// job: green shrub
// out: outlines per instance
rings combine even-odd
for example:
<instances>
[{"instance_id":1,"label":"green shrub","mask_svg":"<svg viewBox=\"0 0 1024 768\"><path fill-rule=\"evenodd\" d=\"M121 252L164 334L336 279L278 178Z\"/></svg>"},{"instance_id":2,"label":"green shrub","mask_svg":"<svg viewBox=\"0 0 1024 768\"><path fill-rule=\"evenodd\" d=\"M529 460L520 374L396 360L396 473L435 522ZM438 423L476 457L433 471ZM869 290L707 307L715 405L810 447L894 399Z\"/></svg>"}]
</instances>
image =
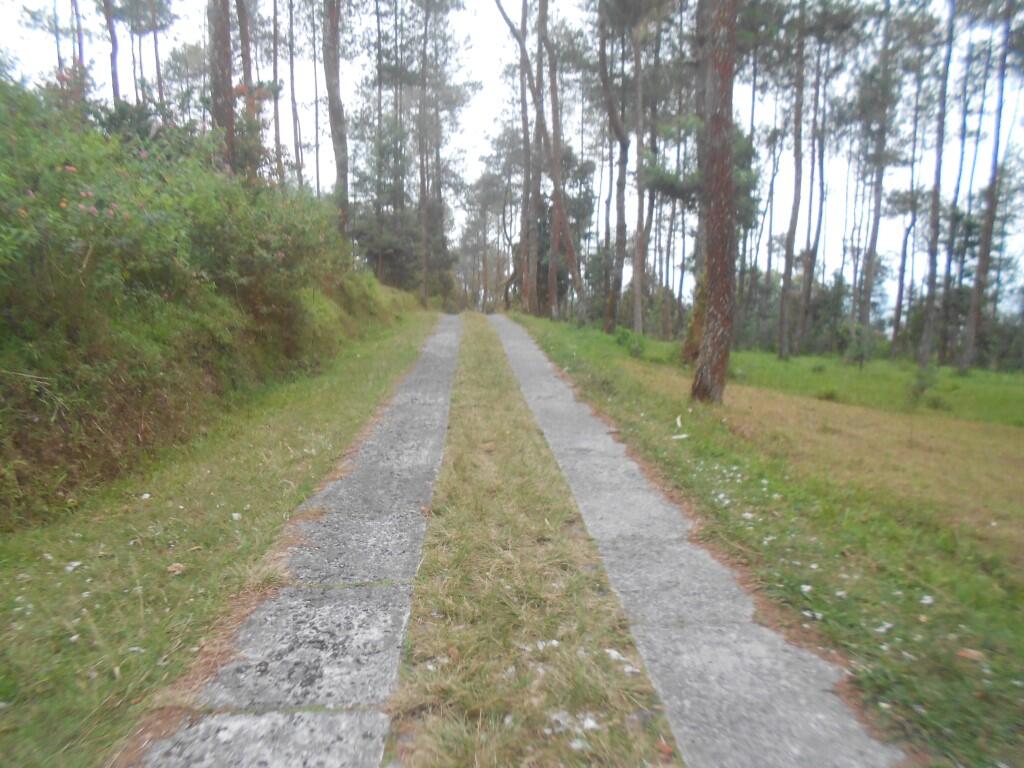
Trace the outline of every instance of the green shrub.
<instances>
[{"instance_id":1,"label":"green shrub","mask_svg":"<svg viewBox=\"0 0 1024 768\"><path fill-rule=\"evenodd\" d=\"M643 336L635 334L631 334L627 349L631 357L638 358L642 358L646 348L646 341Z\"/></svg>"},{"instance_id":2,"label":"green shrub","mask_svg":"<svg viewBox=\"0 0 1024 768\"><path fill-rule=\"evenodd\" d=\"M306 193L232 175L221 168L220 151L213 139L168 126L151 131L151 118L141 106L112 113L100 107L61 105L0 77L0 302L0 529L31 523L74 508L80 488L120 473L148 449L189 434L223 395L293 370L314 368L366 319L385 321L407 307L383 292L370 275L353 272L350 250L337 231L335 209Z\"/></svg>"}]
</instances>

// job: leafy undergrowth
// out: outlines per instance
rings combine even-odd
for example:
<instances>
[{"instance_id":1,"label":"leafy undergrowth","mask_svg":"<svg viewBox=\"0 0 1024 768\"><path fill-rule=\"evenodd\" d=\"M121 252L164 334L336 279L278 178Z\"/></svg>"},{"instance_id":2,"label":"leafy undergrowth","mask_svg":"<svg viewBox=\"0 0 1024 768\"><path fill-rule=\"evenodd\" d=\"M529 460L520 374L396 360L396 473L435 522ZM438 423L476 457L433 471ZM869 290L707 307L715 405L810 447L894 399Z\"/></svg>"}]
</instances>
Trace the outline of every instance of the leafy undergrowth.
<instances>
[{"instance_id":1,"label":"leafy undergrowth","mask_svg":"<svg viewBox=\"0 0 1024 768\"><path fill-rule=\"evenodd\" d=\"M468 315L455 385L445 459L435 492L423 560L416 582L407 654L391 709L395 717L390 752L399 754L403 765L512 766L679 764L660 705L640 665L627 624L558 467L521 396L498 339L481 315Z\"/></svg>"},{"instance_id":2,"label":"leafy undergrowth","mask_svg":"<svg viewBox=\"0 0 1024 768\"><path fill-rule=\"evenodd\" d=\"M403 371L413 362L432 323L432 315L415 312L396 324L369 326L326 365L322 374L266 386L213 423L205 435L188 444L165 449L153 462L86 499L73 517L0 537L0 586L3 616L0 632L0 763L21 766L85 766L98 765L146 708L152 694L180 676L231 596L274 576L260 567L261 559L296 506L329 471Z\"/></svg>"},{"instance_id":3,"label":"leafy undergrowth","mask_svg":"<svg viewBox=\"0 0 1024 768\"><path fill-rule=\"evenodd\" d=\"M927 500L910 492L900 495L849 479L838 485L826 472L803 472L785 457L731 430L727 409L694 405L688 400L689 375L676 370L676 388L654 387L642 371L661 378L667 367L638 361L605 334L530 318L518 317L551 358L572 376L584 398L618 423L622 437L691 501L703 521L700 538L749 565L762 593L793 611L786 613L850 659L853 680L867 706L891 734L929 752L940 765L1024 764L1020 725L1024 711L1024 579L1000 549L988 545L971 526L960 524ZM1006 524L1021 527L1019 503Z\"/></svg>"},{"instance_id":4,"label":"leafy undergrowth","mask_svg":"<svg viewBox=\"0 0 1024 768\"><path fill-rule=\"evenodd\" d=\"M51 521L76 509L90 487L118 476L152 450L194 434L195 426L235 394L288 375L318 370L362 319L408 310L409 296L381 288L369 275L356 272L348 246L338 232L336 209L309 193L225 172L216 138L158 121L144 107L121 104L113 111L96 104L67 105L48 90L32 91L7 79L0 61L0 387L0 531Z\"/></svg>"},{"instance_id":5,"label":"leafy undergrowth","mask_svg":"<svg viewBox=\"0 0 1024 768\"><path fill-rule=\"evenodd\" d=\"M974 369L962 376L954 368L944 367L927 372L922 379L916 365L906 360L873 359L860 366L844 361L841 357L801 356L782 362L774 353L762 351L736 351L731 356L729 376L733 382L833 402L863 406L889 411L914 411L977 421L1024 427L1024 373ZM680 343L644 338L639 356L645 361L663 363L679 367Z\"/></svg>"}]
</instances>

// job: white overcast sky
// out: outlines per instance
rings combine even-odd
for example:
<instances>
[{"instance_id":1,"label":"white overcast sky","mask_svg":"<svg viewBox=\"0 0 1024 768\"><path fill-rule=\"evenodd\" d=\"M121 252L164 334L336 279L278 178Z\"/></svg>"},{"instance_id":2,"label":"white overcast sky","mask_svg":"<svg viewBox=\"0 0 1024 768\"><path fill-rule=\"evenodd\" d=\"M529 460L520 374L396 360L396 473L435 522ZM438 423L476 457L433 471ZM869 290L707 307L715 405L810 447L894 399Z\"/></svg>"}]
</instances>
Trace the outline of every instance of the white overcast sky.
<instances>
[{"instance_id":1,"label":"white overcast sky","mask_svg":"<svg viewBox=\"0 0 1024 768\"><path fill-rule=\"evenodd\" d=\"M462 115L460 132L454 141L453 152L461 158L466 179L473 180L484 168L480 157L488 153L490 137L499 130L506 112L516 109L515 94L502 79L503 68L517 60L516 50L492 0L465 0L465 8L452 16L451 25L457 41L463 43L459 57L466 78L481 84ZM38 0L0 0L0 17L6 22L0 34L0 45L15 57L18 72L33 83L53 72L55 57L53 39L40 32L27 30L22 22L22 7L51 9L51 3ZM823 232L823 255L829 274L841 263L846 174L845 161L830 157L826 171L829 193ZM109 64L105 28L93 0L78 0L91 38L86 43L86 53L99 95L109 98ZM206 0L174 0L173 7L179 21L161 38L161 53L164 58L177 44L202 41ZM325 92L322 68L306 55L296 61L297 98L300 104L304 142L313 143L313 77L317 78L322 99ZM784 152L775 191L775 234L783 233L787 224L793 181L791 150ZM878 251L895 272L902 236L902 224L897 218L883 221ZM358 58L342 62L343 97L349 111L354 107L356 87L369 61ZM1004 120L1004 146L1015 142L1014 132L1021 122L1019 82L1010 83ZM321 110L321 179L325 190L333 186L334 168L325 110ZM131 57L126 30L121 30L119 70L123 93L131 93ZM552 21L563 18L577 24L582 19L577 0L551 0ZM737 120L744 125L749 117L749 89L738 83L735 98ZM909 173L899 167L886 173L886 190L909 186ZM287 91L282 96L282 140L286 149L292 145ZM983 145L975 187L979 190L987 181L990 149ZM955 180L955 162L947 160L944 165L944 194L950 194ZM919 167L920 179L930 181L934 169L929 152ZM958 118L952 115L946 128L950 141L946 151L953 153ZM151 43L144 44L145 70L151 80L154 72ZM913 270L917 281L926 273L926 257L919 251ZM774 105L762 100L757 113L767 119ZM66 24L71 2L60 0L58 10ZM803 240L807 202L802 206L798 243ZM1024 237L1017 235L1011 240L1014 252L1024 249ZM313 152L306 150L307 177L312 179ZM895 294L894 279L886 283L890 306ZM574 117L565 115L565 126L579 125L579 113ZM578 132L569 130L565 140L578 144ZM575 108L575 99L566 99L565 109ZM261 11L269 8L270 0L260 0ZM926 215L919 219L918 228L926 227ZM70 56L70 40L66 41L65 56ZM282 78L286 77L286 63L281 64ZM989 104L995 101L990 87ZM762 244L762 268L766 245ZM809 182L805 166L804 185Z\"/></svg>"}]
</instances>

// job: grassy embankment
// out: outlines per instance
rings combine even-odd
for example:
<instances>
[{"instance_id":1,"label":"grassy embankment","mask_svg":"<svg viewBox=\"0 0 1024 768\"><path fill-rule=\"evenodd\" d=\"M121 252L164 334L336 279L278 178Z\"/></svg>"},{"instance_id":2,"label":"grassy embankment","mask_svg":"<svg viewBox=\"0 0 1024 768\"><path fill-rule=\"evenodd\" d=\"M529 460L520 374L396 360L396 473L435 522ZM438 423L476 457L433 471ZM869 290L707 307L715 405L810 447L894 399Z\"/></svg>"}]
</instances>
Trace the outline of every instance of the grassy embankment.
<instances>
[{"instance_id":1,"label":"grassy embankment","mask_svg":"<svg viewBox=\"0 0 1024 768\"><path fill-rule=\"evenodd\" d=\"M699 537L748 565L763 594L790 609L782 615L796 627L800 624L850 659L854 683L888 732L930 752L939 764L986 765L1024 763L1020 725L1024 716L1024 580L1022 576L1024 432L1017 427L958 419L926 409L902 414L900 390L914 375L886 362L869 364L863 372L834 361L772 363L762 355L738 355L734 366L748 378L786 392L814 394L821 385L837 389L841 400L875 407L856 407L731 383L722 408L695 407L688 400L690 373L669 364L667 350L649 341L640 360L600 331L518 317L548 354L574 378L584 398L619 424L622 437L692 502L703 523ZM1020 377L974 372L967 378L939 378L960 388L948 396L951 413L980 420L1011 422L1020 415L1024 397Z\"/></svg>"},{"instance_id":2,"label":"grassy embankment","mask_svg":"<svg viewBox=\"0 0 1024 768\"><path fill-rule=\"evenodd\" d=\"M520 393L497 338L481 315L467 315L444 463L434 495L422 566L416 581L407 652L398 692L392 702L395 736L389 750L401 756L403 765L634 765L678 762L657 699L640 665L623 613L609 587L593 542L587 536L567 486Z\"/></svg>"},{"instance_id":3,"label":"grassy embankment","mask_svg":"<svg viewBox=\"0 0 1024 768\"><path fill-rule=\"evenodd\" d=\"M416 354L432 323L432 315L407 311L402 319L347 318L350 339L323 366L322 373L263 386L214 419L200 438L163 450L136 471L82 498L75 513L48 524L4 534L0 542L0 590L4 596L0 641L0 763L21 766L90 766L100 764L143 712L155 693L184 672L233 595L267 586L279 577L260 562L294 508L329 471Z\"/></svg>"}]
</instances>

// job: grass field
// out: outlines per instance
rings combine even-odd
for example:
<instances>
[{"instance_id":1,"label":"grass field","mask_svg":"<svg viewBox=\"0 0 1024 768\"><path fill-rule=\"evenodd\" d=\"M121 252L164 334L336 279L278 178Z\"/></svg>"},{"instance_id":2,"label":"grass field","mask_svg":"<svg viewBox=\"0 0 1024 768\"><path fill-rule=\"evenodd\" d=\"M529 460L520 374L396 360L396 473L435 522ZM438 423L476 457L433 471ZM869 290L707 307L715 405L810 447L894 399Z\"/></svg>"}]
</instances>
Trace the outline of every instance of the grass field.
<instances>
[{"instance_id":1,"label":"grass field","mask_svg":"<svg viewBox=\"0 0 1024 768\"><path fill-rule=\"evenodd\" d=\"M392 710L395 716L391 749L408 766L629 766L679 763L657 699L641 667L623 614L608 584L593 542L587 536L569 490L520 393L496 335L481 315L467 315L443 467L435 491L423 562L416 581L407 652Z\"/></svg>"},{"instance_id":2,"label":"grass field","mask_svg":"<svg viewBox=\"0 0 1024 768\"><path fill-rule=\"evenodd\" d=\"M0 587L3 615L0 638L0 762L14 766L97 766L131 727L153 694L185 672L203 638L233 596L276 576L261 569L261 559L296 506L334 466L345 449L415 357L434 320L431 315L416 312L392 327L374 327L347 345L322 374L268 387L211 425L206 436L180 448L167 450L155 462L86 500L76 514L57 523L5 535L0 540Z\"/></svg>"},{"instance_id":3,"label":"grass field","mask_svg":"<svg viewBox=\"0 0 1024 768\"><path fill-rule=\"evenodd\" d=\"M828 401L899 412L922 411L964 419L1024 427L1024 373L1003 373L976 369L963 376L952 368L945 367L934 370L922 382L917 367L911 361L880 359L868 361L862 366L848 363L839 357L801 356L782 362L774 353L758 351L739 351L732 353L729 378L735 383ZM679 367L680 343L645 339L641 359ZM583 334L598 332L588 328Z\"/></svg>"},{"instance_id":4,"label":"grass field","mask_svg":"<svg viewBox=\"0 0 1024 768\"><path fill-rule=\"evenodd\" d=\"M900 379L894 374L873 390L859 392L854 375L847 376L839 403L795 396L805 385L786 379L774 389L729 384L724 407L694 406L688 399L690 376L650 342L641 360L601 332L519 317L550 357L574 378L583 397L618 423L623 438L689 499L702 521L701 538L749 566L761 592L786 608L783 618L845 654L867 710L891 735L929 753L939 765L1024 765L1020 725L1024 711L1024 575L1020 569L1024 502L1019 469L1024 465L1024 432L1016 427L962 420L926 409L905 414L882 394L898 392ZM959 381L963 387L984 383L958 414L978 419L1013 422L1005 404L1021 398L1020 378L973 374ZM813 367L806 359L780 365L754 356L765 364L757 376L770 383L781 365ZM875 407L842 406L843 398ZM734 367L743 369L748 358L741 355Z\"/></svg>"}]
</instances>

